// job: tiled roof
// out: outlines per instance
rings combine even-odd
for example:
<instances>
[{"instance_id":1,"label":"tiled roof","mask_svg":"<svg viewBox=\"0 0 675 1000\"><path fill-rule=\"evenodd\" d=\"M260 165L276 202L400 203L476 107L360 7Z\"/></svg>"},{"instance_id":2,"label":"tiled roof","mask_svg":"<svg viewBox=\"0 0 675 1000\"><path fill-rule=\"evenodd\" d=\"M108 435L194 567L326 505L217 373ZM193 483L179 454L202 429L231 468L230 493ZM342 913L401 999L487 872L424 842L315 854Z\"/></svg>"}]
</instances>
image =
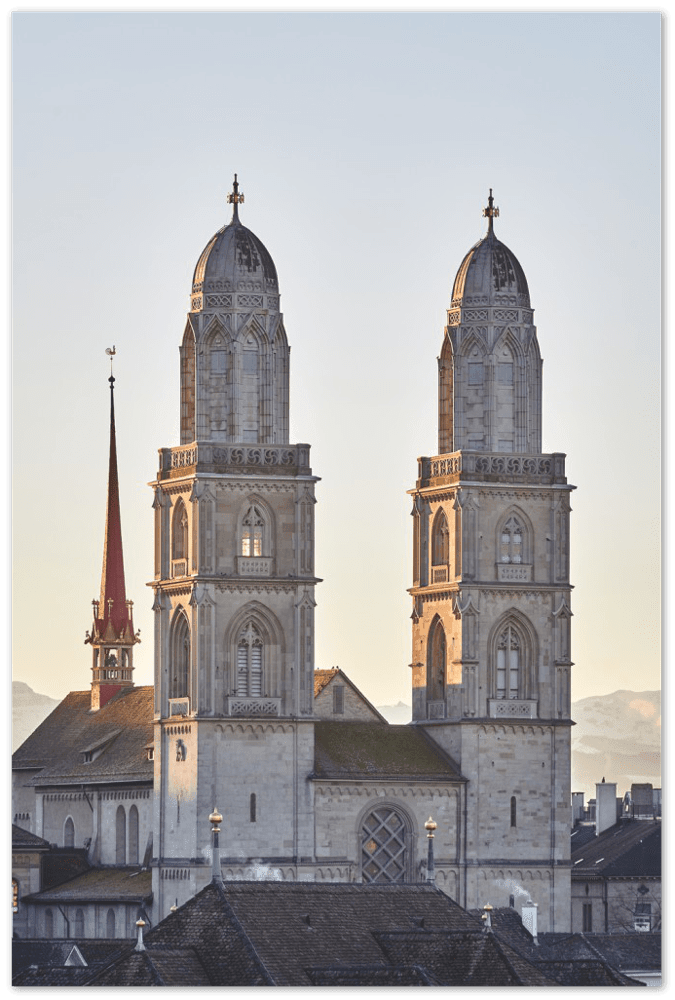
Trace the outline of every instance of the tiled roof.
<instances>
[{"instance_id":1,"label":"tiled roof","mask_svg":"<svg viewBox=\"0 0 675 1000\"><path fill-rule=\"evenodd\" d=\"M151 871L141 871L136 867L92 868L87 872L58 886L25 896L23 900L46 904L51 902L66 903L106 901L133 902L142 903L152 896Z\"/></svg>"},{"instance_id":2,"label":"tiled roof","mask_svg":"<svg viewBox=\"0 0 675 1000\"><path fill-rule=\"evenodd\" d=\"M314 697L317 697L328 684L339 672L339 668L334 668L330 669L315 669L314 674Z\"/></svg>"},{"instance_id":3,"label":"tiled roof","mask_svg":"<svg viewBox=\"0 0 675 1000\"><path fill-rule=\"evenodd\" d=\"M119 939L44 939L12 938L12 966L14 976L31 966L45 967L49 966L56 967L63 966L76 944L88 967L98 967L120 957L122 953L128 951L129 942Z\"/></svg>"},{"instance_id":4,"label":"tiled roof","mask_svg":"<svg viewBox=\"0 0 675 1000\"><path fill-rule=\"evenodd\" d=\"M572 866L572 877L587 879L594 876L609 877L661 877L661 823L653 820L622 820L575 850L573 841Z\"/></svg>"},{"instance_id":5,"label":"tiled roof","mask_svg":"<svg viewBox=\"0 0 675 1000\"><path fill-rule=\"evenodd\" d=\"M39 769L39 773L27 780L32 785L46 785L108 781L113 777L118 781L152 781L154 764L147 759L146 746L153 736L153 686L124 688L98 711L90 711L90 691L71 692L54 710L13 755L13 767L23 769ZM84 750L110 740L102 753L89 763L84 763Z\"/></svg>"},{"instance_id":6,"label":"tiled roof","mask_svg":"<svg viewBox=\"0 0 675 1000\"><path fill-rule=\"evenodd\" d=\"M481 927L472 930L458 931L431 931L425 930L375 934L389 958L405 964L417 964L429 972L437 982L447 985L478 986L557 986L531 963L491 933L486 933Z\"/></svg>"},{"instance_id":7,"label":"tiled roof","mask_svg":"<svg viewBox=\"0 0 675 1000\"><path fill-rule=\"evenodd\" d=\"M75 967L53 966L48 965L35 968L30 967L14 975L12 981L12 986L29 987L58 986L67 987L82 986L87 984L91 977L91 969L84 967Z\"/></svg>"},{"instance_id":8,"label":"tiled roof","mask_svg":"<svg viewBox=\"0 0 675 1000\"><path fill-rule=\"evenodd\" d=\"M589 946L615 969L625 972L641 970L654 971L661 969L662 962L661 943L661 933L634 932L634 933L611 934L591 933L584 935Z\"/></svg>"},{"instance_id":9,"label":"tiled roof","mask_svg":"<svg viewBox=\"0 0 675 1000\"><path fill-rule=\"evenodd\" d=\"M428 975L427 971L414 966L364 966L360 967L340 967L308 969L307 973L312 985L333 987L338 986L421 986L440 985Z\"/></svg>"},{"instance_id":10,"label":"tiled roof","mask_svg":"<svg viewBox=\"0 0 675 1000\"><path fill-rule=\"evenodd\" d=\"M25 830L12 823L12 850L19 850L23 851L30 850L45 850L50 848L49 842Z\"/></svg>"},{"instance_id":11,"label":"tiled roof","mask_svg":"<svg viewBox=\"0 0 675 1000\"><path fill-rule=\"evenodd\" d=\"M541 971L562 985L570 987L617 986L633 986L642 985L614 970L600 960L581 960L569 961L561 960L559 961L539 961L537 965Z\"/></svg>"},{"instance_id":12,"label":"tiled roof","mask_svg":"<svg viewBox=\"0 0 675 1000\"><path fill-rule=\"evenodd\" d=\"M415 780L456 781L464 780L454 762L420 728L400 725L383 725L375 722L321 721L315 725L315 764L314 777L363 779L410 778Z\"/></svg>"}]
</instances>

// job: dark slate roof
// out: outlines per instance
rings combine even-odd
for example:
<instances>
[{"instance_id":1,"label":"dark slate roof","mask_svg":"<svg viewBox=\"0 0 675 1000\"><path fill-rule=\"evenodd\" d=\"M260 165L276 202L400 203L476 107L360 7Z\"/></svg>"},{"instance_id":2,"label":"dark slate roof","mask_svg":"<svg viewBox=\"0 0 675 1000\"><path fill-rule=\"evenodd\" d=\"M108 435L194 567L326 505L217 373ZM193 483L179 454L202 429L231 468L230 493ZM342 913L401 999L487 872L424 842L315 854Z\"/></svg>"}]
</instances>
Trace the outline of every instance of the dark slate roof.
<instances>
[{"instance_id":1,"label":"dark slate roof","mask_svg":"<svg viewBox=\"0 0 675 1000\"><path fill-rule=\"evenodd\" d=\"M422 729L403 725L383 725L377 722L323 721L315 725L315 761L314 778L372 779L413 779L417 781L464 781L457 766L448 755L429 738Z\"/></svg>"},{"instance_id":2,"label":"dark slate roof","mask_svg":"<svg viewBox=\"0 0 675 1000\"><path fill-rule=\"evenodd\" d=\"M624 971L635 971L640 968L657 969L660 965L660 936L635 933L613 935L548 932L539 934L536 945L515 908L495 908L492 913L492 922L494 935L540 969L542 973L557 980L562 986L625 985L639 985L625 980ZM636 958L640 948L640 938L659 938L658 946L650 945L651 959L648 965L633 964L629 961L620 961L620 956ZM602 939L605 948L595 947L594 938ZM616 942L614 952L609 942ZM478 915L481 911L471 911Z\"/></svg>"},{"instance_id":3,"label":"dark slate roof","mask_svg":"<svg viewBox=\"0 0 675 1000\"><path fill-rule=\"evenodd\" d=\"M634 932L635 933L612 934L591 933L584 935L589 946L609 964L614 968L623 972L650 971L657 971L661 969L662 962L661 943L661 933L657 932L650 933Z\"/></svg>"},{"instance_id":4,"label":"dark slate roof","mask_svg":"<svg viewBox=\"0 0 675 1000\"><path fill-rule=\"evenodd\" d=\"M553 986L558 985L492 933L477 928L463 931L430 931L426 930L385 933L375 935L388 957L403 963L415 963L427 970L437 982L445 985L478 986Z\"/></svg>"},{"instance_id":5,"label":"dark slate roof","mask_svg":"<svg viewBox=\"0 0 675 1000\"><path fill-rule=\"evenodd\" d=\"M91 866L87 858L87 851L83 848L64 848L52 847L50 851L42 856L41 877L42 890L50 889L79 876L90 870Z\"/></svg>"},{"instance_id":6,"label":"dark slate roof","mask_svg":"<svg viewBox=\"0 0 675 1000\"><path fill-rule=\"evenodd\" d=\"M574 851L588 842L593 840L595 835L595 824L580 824L573 829L571 835L571 850Z\"/></svg>"},{"instance_id":7,"label":"dark slate roof","mask_svg":"<svg viewBox=\"0 0 675 1000\"><path fill-rule=\"evenodd\" d=\"M119 957L129 949L129 942L121 939L44 939L12 938L12 964L13 974L16 975L32 966L44 967L48 966L59 967L64 965L76 944L88 967L99 967Z\"/></svg>"},{"instance_id":8,"label":"dark slate roof","mask_svg":"<svg viewBox=\"0 0 675 1000\"><path fill-rule=\"evenodd\" d=\"M586 879L590 877L661 877L661 823L653 820L622 820L585 844L575 849L573 841L572 864L572 877Z\"/></svg>"},{"instance_id":9,"label":"dark slate roof","mask_svg":"<svg viewBox=\"0 0 675 1000\"><path fill-rule=\"evenodd\" d=\"M49 842L25 830L12 823L12 850L22 851L39 850L48 850L50 846Z\"/></svg>"},{"instance_id":10,"label":"dark slate roof","mask_svg":"<svg viewBox=\"0 0 675 1000\"><path fill-rule=\"evenodd\" d=\"M94 783L98 781L152 781L154 764L147 759L145 747L153 735L153 686L124 688L98 711L90 711L90 691L71 692L28 738L13 755L13 767L20 769L39 769L39 773L26 780L31 785L61 785L73 783ZM104 750L90 763L84 763L84 750L105 744Z\"/></svg>"},{"instance_id":11,"label":"dark slate roof","mask_svg":"<svg viewBox=\"0 0 675 1000\"><path fill-rule=\"evenodd\" d=\"M27 968L15 975L12 979L12 986L30 987L53 986L71 987L87 985L91 978L91 969L84 967L65 967L43 966L36 968Z\"/></svg>"},{"instance_id":12,"label":"dark slate roof","mask_svg":"<svg viewBox=\"0 0 675 1000\"><path fill-rule=\"evenodd\" d=\"M152 897L151 871L139 871L138 866L128 867L94 868L60 885L24 897L25 901L46 904L52 903L102 902L115 901L132 903L136 902L141 903Z\"/></svg>"},{"instance_id":13,"label":"dark slate roof","mask_svg":"<svg viewBox=\"0 0 675 1000\"><path fill-rule=\"evenodd\" d=\"M439 985L426 971L415 966L363 966L361 967L337 967L307 970L311 983L316 986L420 986Z\"/></svg>"}]
</instances>

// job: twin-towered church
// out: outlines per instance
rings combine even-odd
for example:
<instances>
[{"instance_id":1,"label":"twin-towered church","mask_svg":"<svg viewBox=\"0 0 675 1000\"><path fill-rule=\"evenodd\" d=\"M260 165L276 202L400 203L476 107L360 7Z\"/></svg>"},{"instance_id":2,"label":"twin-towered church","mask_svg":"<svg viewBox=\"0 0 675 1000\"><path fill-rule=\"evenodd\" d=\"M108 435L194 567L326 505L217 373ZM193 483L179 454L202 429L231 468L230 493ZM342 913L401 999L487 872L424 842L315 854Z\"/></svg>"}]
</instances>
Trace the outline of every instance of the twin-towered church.
<instances>
[{"instance_id":1,"label":"twin-towered church","mask_svg":"<svg viewBox=\"0 0 675 1000\"><path fill-rule=\"evenodd\" d=\"M526 276L514 254L495 236L492 194L484 211L488 233L467 253L457 272L439 354L439 455L421 458L412 497L412 725L390 726L341 671L315 670L314 477L308 443L289 443L289 351L275 266L264 244L239 221L241 195L235 177L232 220L210 240L197 261L180 355L181 443L161 449L154 489L154 688L133 686L133 657L138 640L125 590L111 377L111 444L102 587L87 641L93 653L91 691L72 692L14 755L15 823L43 848L86 848L86 863L75 880L45 890L34 871L16 878L27 936L121 937L132 935L140 904L153 925L211 881L209 815L217 805L223 815L221 849L222 877L347 882L414 882L426 879L427 818L435 819L435 883L465 908L523 902L521 887L538 906L540 930L570 930L570 669L569 494L563 454L541 452L542 366Z\"/></svg>"}]
</instances>

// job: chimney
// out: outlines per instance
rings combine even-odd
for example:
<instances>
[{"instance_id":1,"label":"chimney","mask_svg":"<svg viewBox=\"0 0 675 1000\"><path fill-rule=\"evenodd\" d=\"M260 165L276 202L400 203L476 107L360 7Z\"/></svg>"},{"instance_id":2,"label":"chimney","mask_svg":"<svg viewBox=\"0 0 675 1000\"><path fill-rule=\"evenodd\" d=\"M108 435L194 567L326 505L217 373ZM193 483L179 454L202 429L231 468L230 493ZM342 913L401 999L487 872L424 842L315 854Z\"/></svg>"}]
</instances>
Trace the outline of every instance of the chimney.
<instances>
[{"instance_id":1,"label":"chimney","mask_svg":"<svg viewBox=\"0 0 675 1000\"><path fill-rule=\"evenodd\" d=\"M616 787L616 783L610 782L605 782L604 777L602 783L596 783L596 799L595 832L597 836L612 826L617 822Z\"/></svg>"},{"instance_id":2,"label":"chimney","mask_svg":"<svg viewBox=\"0 0 675 1000\"><path fill-rule=\"evenodd\" d=\"M535 944L538 944L537 933L537 914L538 904L534 903L529 896L527 902L523 904L521 912L521 917L523 925L530 933Z\"/></svg>"},{"instance_id":3,"label":"chimney","mask_svg":"<svg viewBox=\"0 0 675 1000\"><path fill-rule=\"evenodd\" d=\"M584 792L572 792L572 799L573 824L582 821L584 817L585 808L584 803Z\"/></svg>"}]
</instances>

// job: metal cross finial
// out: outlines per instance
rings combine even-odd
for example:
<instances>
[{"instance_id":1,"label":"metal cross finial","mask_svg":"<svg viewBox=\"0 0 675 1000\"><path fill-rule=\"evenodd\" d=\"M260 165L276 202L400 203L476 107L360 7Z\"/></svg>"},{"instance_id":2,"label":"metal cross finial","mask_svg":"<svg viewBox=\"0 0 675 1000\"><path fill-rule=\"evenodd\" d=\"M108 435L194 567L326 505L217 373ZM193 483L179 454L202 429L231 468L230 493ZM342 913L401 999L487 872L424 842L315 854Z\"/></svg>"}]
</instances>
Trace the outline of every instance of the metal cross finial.
<instances>
[{"instance_id":1,"label":"metal cross finial","mask_svg":"<svg viewBox=\"0 0 675 1000\"><path fill-rule=\"evenodd\" d=\"M233 187L233 191L227 195L227 204L233 204L233 215L232 222L238 221L238 205L245 202L244 194L239 192L239 186L236 172L234 175Z\"/></svg>"},{"instance_id":2,"label":"metal cross finial","mask_svg":"<svg viewBox=\"0 0 675 1000\"><path fill-rule=\"evenodd\" d=\"M492 195L492 190L490 187L490 192L488 200L488 206L482 210L483 217L487 217L489 221L488 226L488 233L493 233L493 220L495 217L499 217L499 208L494 207L494 199Z\"/></svg>"}]
</instances>

